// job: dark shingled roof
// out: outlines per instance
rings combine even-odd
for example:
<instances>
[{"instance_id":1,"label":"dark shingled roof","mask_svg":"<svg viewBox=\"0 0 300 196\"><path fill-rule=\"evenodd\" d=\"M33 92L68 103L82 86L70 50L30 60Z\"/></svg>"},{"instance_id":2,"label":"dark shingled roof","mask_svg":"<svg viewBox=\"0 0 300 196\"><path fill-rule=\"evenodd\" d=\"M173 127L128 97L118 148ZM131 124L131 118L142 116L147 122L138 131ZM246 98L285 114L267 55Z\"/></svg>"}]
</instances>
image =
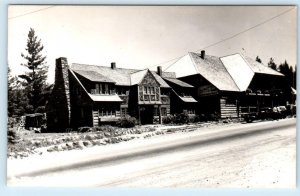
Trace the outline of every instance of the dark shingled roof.
<instances>
[{"instance_id":1,"label":"dark shingled roof","mask_svg":"<svg viewBox=\"0 0 300 196\"><path fill-rule=\"evenodd\" d=\"M176 78L176 76L175 72L162 72L162 77L165 78Z\"/></svg>"},{"instance_id":2,"label":"dark shingled roof","mask_svg":"<svg viewBox=\"0 0 300 196\"><path fill-rule=\"evenodd\" d=\"M211 56L206 54L204 59L200 58L200 54L190 52L189 54L193 62L198 73L200 74L207 80L220 90L229 91L239 91L239 89L230 75L224 66L219 57Z\"/></svg>"},{"instance_id":3,"label":"dark shingled roof","mask_svg":"<svg viewBox=\"0 0 300 196\"><path fill-rule=\"evenodd\" d=\"M182 87L186 87L190 88L195 87L178 79L174 78L162 78L165 80L175 84Z\"/></svg>"},{"instance_id":4,"label":"dark shingled roof","mask_svg":"<svg viewBox=\"0 0 300 196\"><path fill-rule=\"evenodd\" d=\"M166 88L172 88L162 79L163 78L159 76L156 72L152 71L151 73L152 73L156 80L160 83L161 87Z\"/></svg>"},{"instance_id":5,"label":"dark shingled roof","mask_svg":"<svg viewBox=\"0 0 300 196\"><path fill-rule=\"evenodd\" d=\"M88 70L90 72L95 72L103 76L116 83L116 85L125 86L130 86L131 84L131 74L138 72L143 70L133 69L118 68L112 69L111 67L92 65L73 63L70 69L71 69L76 72L80 72ZM157 81L158 82L160 83L161 87L170 88L170 86L155 72L151 71L151 72ZM169 73L163 72L163 76L166 75L171 76L175 76L175 73Z\"/></svg>"},{"instance_id":6,"label":"dark shingled roof","mask_svg":"<svg viewBox=\"0 0 300 196\"><path fill-rule=\"evenodd\" d=\"M73 71L80 75L86 78L91 81L96 82L103 82L114 83L116 82L108 78L97 72L93 71L76 70Z\"/></svg>"},{"instance_id":7,"label":"dark shingled roof","mask_svg":"<svg viewBox=\"0 0 300 196\"><path fill-rule=\"evenodd\" d=\"M71 68L73 71L84 70L94 71L100 74L105 76L110 79L117 83L115 84L117 85L130 86L130 74L137 71L138 70L128 69L117 68L115 69L111 69L111 67L100 66L92 65L81 64L73 63L71 67Z\"/></svg>"},{"instance_id":8,"label":"dark shingled roof","mask_svg":"<svg viewBox=\"0 0 300 196\"><path fill-rule=\"evenodd\" d=\"M255 73L260 73L272 75L285 76L279 72L276 71L261 63L260 63L253 59L249 57L244 57L246 61L247 61L251 68Z\"/></svg>"}]
</instances>

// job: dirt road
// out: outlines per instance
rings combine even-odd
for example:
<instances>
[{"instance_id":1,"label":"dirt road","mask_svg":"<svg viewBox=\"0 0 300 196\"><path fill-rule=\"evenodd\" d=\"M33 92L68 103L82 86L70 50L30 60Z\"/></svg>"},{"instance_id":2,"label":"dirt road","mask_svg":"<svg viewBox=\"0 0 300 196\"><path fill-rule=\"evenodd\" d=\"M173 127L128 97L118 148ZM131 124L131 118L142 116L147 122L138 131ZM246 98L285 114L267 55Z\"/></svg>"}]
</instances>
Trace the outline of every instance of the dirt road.
<instances>
[{"instance_id":1,"label":"dirt road","mask_svg":"<svg viewBox=\"0 0 300 196\"><path fill-rule=\"evenodd\" d=\"M210 130L201 129L199 132L181 133L127 143L124 145L115 146L113 150L109 149L103 149L104 155L110 152L123 151L127 151L128 146L137 149L145 148L145 145L156 147L170 146L169 150L153 151L143 154L136 154L125 159L116 159L105 162L101 161L82 167L71 168L61 171L55 171L37 175L16 177L11 177L8 182L9 185L24 186L71 186L80 187L84 186L99 187L197 187L205 188L208 187L227 187L258 188L262 187L269 188L291 188L296 186L296 119L287 119L278 121L257 123L242 125L237 125L228 129ZM171 146L179 140L187 140L190 145L184 145L176 144L172 150ZM250 127L255 127L255 131L251 130ZM286 126L280 127L284 122Z\"/></svg>"}]
</instances>

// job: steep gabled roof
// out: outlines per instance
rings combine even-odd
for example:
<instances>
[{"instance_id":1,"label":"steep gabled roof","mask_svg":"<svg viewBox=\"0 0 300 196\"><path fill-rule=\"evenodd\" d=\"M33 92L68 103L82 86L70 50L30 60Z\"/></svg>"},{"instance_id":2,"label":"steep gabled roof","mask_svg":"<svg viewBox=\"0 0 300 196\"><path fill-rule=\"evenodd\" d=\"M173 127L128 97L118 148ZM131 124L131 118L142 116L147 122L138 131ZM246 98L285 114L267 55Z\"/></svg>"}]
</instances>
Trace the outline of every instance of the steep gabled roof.
<instances>
[{"instance_id":1,"label":"steep gabled roof","mask_svg":"<svg viewBox=\"0 0 300 196\"><path fill-rule=\"evenodd\" d=\"M151 72L155 78L160 84L161 87L166 88L171 88L164 80L163 78L159 76L156 72L152 71ZM175 74L174 75L170 74L164 74L164 73L168 73L167 72L163 72L163 73L163 75L165 75L174 76Z\"/></svg>"},{"instance_id":2,"label":"steep gabled roof","mask_svg":"<svg viewBox=\"0 0 300 196\"><path fill-rule=\"evenodd\" d=\"M274 70L263 64L258 62L255 60L249 57L247 57L245 56L244 58L248 63L252 69L255 73L259 73L271 75L284 76L284 75L279 72Z\"/></svg>"},{"instance_id":3,"label":"steep gabled roof","mask_svg":"<svg viewBox=\"0 0 300 196\"><path fill-rule=\"evenodd\" d=\"M96 82L103 82L114 83L116 82L107 77L97 72L93 71L76 70L73 71L78 74L91 81Z\"/></svg>"},{"instance_id":4,"label":"steep gabled roof","mask_svg":"<svg viewBox=\"0 0 300 196\"><path fill-rule=\"evenodd\" d=\"M204 59L200 58L200 54L194 53L189 53L190 56L198 73L201 75L218 89L224 91L240 91L240 90L231 76L226 69L219 57L207 55L206 54Z\"/></svg>"},{"instance_id":5,"label":"steep gabled roof","mask_svg":"<svg viewBox=\"0 0 300 196\"><path fill-rule=\"evenodd\" d=\"M174 72L162 72L162 77L165 78L176 78L176 73ZM155 71L154 73L156 73Z\"/></svg>"},{"instance_id":6,"label":"steep gabled roof","mask_svg":"<svg viewBox=\"0 0 300 196\"><path fill-rule=\"evenodd\" d=\"M88 96L90 99L96 102L121 102L123 101L119 96L115 94L116 95L96 95L89 93L81 82L76 75L74 71L70 69L70 72L71 74L75 79L83 90Z\"/></svg>"},{"instance_id":7,"label":"steep gabled roof","mask_svg":"<svg viewBox=\"0 0 300 196\"><path fill-rule=\"evenodd\" d=\"M178 79L174 78L163 78L163 79L179 86L184 87L190 88L195 87Z\"/></svg>"},{"instance_id":8,"label":"steep gabled roof","mask_svg":"<svg viewBox=\"0 0 300 196\"><path fill-rule=\"evenodd\" d=\"M177 77L179 78L187 76L199 74L216 87L217 89L225 91L239 91L239 89L219 58L214 56L206 55L204 59L197 53L189 52L189 53L176 62L168 68L167 67L166 71L171 72L175 72Z\"/></svg>"},{"instance_id":9,"label":"steep gabled roof","mask_svg":"<svg viewBox=\"0 0 300 196\"><path fill-rule=\"evenodd\" d=\"M179 78L187 76L200 74L204 78L218 89L224 91L245 91L250 84L255 74L255 73L266 74L270 75L283 76L282 74L262 64L257 62L249 57L245 57L239 54L235 54L226 56L220 58L215 56L207 55L203 58L201 58L201 54L190 52L189 53L167 68L166 71L171 72L175 72L177 77Z\"/></svg>"},{"instance_id":10,"label":"steep gabled roof","mask_svg":"<svg viewBox=\"0 0 300 196\"><path fill-rule=\"evenodd\" d=\"M130 69L125 69L121 68L111 69L110 67L91 65L81 64L73 63L71 67L72 70L76 71L81 70L85 70L94 71L100 74L105 76L116 83L116 85L130 86L130 74L135 72L138 70Z\"/></svg>"},{"instance_id":11,"label":"steep gabled roof","mask_svg":"<svg viewBox=\"0 0 300 196\"><path fill-rule=\"evenodd\" d=\"M130 75L131 85L135 85L140 83L143 79L149 70L147 69L139 71L133 73Z\"/></svg>"},{"instance_id":12,"label":"steep gabled roof","mask_svg":"<svg viewBox=\"0 0 300 196\"><path fill-rule=\"evenodd\" d=\"M92 76L91 75L102 77L103 76L112 82L113 82L117 85L124 86L128 86L136 84L137 77L141 79L140 76L145 76L142 74L146 73L147 69L143 70L133 69L129 69L119 68L111 69L111 67L100 66L94 65L89 65L83 64L73 63L70 69L77 73L81 75L86 74L86 77L88 77L92 78ZM152 74L160 85L165 88L170 88L170 87L156 72L152 71L151 72ZM167 76L174 77L176 76L175 73L166 72L162 72L163 76ZM87 72L88 74L90 76L87 76ZM96 80L96 78L93 78L94 79Z\"/></svg>"},{"instance_id":13,"label":"steep gabled roof","mask_svg":"<svg viewBox=\"0 0 300 196\"><path fill-rule=\"evenodd\" d=\"M241 91L246 91L252 80L254 75L254 71L251 68L245 59L239 54L235 54L231 55L223 57L220 58L223 64L240 90Z\"/></svg>"}]
</instances>

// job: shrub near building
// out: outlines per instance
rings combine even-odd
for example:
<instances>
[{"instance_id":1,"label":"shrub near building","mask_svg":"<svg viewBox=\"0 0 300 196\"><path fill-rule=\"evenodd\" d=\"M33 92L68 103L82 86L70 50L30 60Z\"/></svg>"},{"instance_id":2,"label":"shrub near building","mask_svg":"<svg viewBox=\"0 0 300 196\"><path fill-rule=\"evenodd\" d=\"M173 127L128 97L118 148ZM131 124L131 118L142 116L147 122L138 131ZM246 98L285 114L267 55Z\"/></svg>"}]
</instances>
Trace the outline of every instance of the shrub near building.
<instances>
[{"instance_id":1,"label":"shrub near building","mask_svg":"<svg viewBox=\"0 0 300 196\"><path fill-rule=\"evenodd\" d=\"M202 118L198 115L190 115L186 112L183 112L183 113L172 115L164 116L162 119L163 124L178 124L195 123L205 121L206 121L206 118Z\"/></svg>"},{"instance_id":2,"label":"shrub near building","mask_svg":"<svg viewBox=\"0 0 300 196\"><path fill-rule=\"evenodd\" d=\"M118 127L129 128L134 127L137 122L136 118L132 117L131 117L128 115L126 115L126 116L119 119L116 123L116 124Z\"/></svg>"}]
</instances>

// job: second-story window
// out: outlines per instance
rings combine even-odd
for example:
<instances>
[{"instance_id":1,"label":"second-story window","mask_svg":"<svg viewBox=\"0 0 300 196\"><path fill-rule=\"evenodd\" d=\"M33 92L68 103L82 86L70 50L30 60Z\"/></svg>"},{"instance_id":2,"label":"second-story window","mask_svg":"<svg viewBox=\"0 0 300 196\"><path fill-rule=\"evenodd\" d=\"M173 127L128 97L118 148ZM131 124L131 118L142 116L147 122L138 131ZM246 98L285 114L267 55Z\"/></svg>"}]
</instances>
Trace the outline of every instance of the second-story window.
<instances>
[{"instance_id":1,"label":"second-story window","mask_svg":"<svg viewBox=\"0 0 300 196\"><path fill-rule=\"evenodd\" d=\"M147 86L140 86L139 89L139 96L141 101L158 101L160 100L160 96L159 87Z\"/></svg>"},{"instance_id":2,"label":"second-story window","mask_svg":"<svg viewBox=\"0 0 300 196\"><path fill-rule=\"evenodd\" d=\"M108 84L104 84L105 88L105 90L104 94L109 94L109 89Z\"/></svg>"},{"instance_id":3,"label":"second-story window","mask_svg":"<svg viewBox=\"0 0 300 196\"><path fill-rule=\"evenodd\" d=\"M155 88L154 87L150 87L151 92L149 93L152 95L156 94L155 93Z\"/></svg>"},{"instance_id":4,"label":"second-story window","mask_svg":"<svg viewBox=\"0 0 300 196\"><path fill-rule=\"evenodd\" d=\"M96 84L95 87L95 94L100 94L99 88L99 84Z\"/></svg>"},{"instance_id":5,"label":"second-story window","mask_svg":"<svg viewBox=\"0 0 300 196\"><path fill-rule=\"evenodd\" d=\"M97 94L114 94L115 92L114 88L108 84L103 84L99 83L101 84L95 84L95 89L92 89L92 93Z\"/></svg>"}]
</instances>

